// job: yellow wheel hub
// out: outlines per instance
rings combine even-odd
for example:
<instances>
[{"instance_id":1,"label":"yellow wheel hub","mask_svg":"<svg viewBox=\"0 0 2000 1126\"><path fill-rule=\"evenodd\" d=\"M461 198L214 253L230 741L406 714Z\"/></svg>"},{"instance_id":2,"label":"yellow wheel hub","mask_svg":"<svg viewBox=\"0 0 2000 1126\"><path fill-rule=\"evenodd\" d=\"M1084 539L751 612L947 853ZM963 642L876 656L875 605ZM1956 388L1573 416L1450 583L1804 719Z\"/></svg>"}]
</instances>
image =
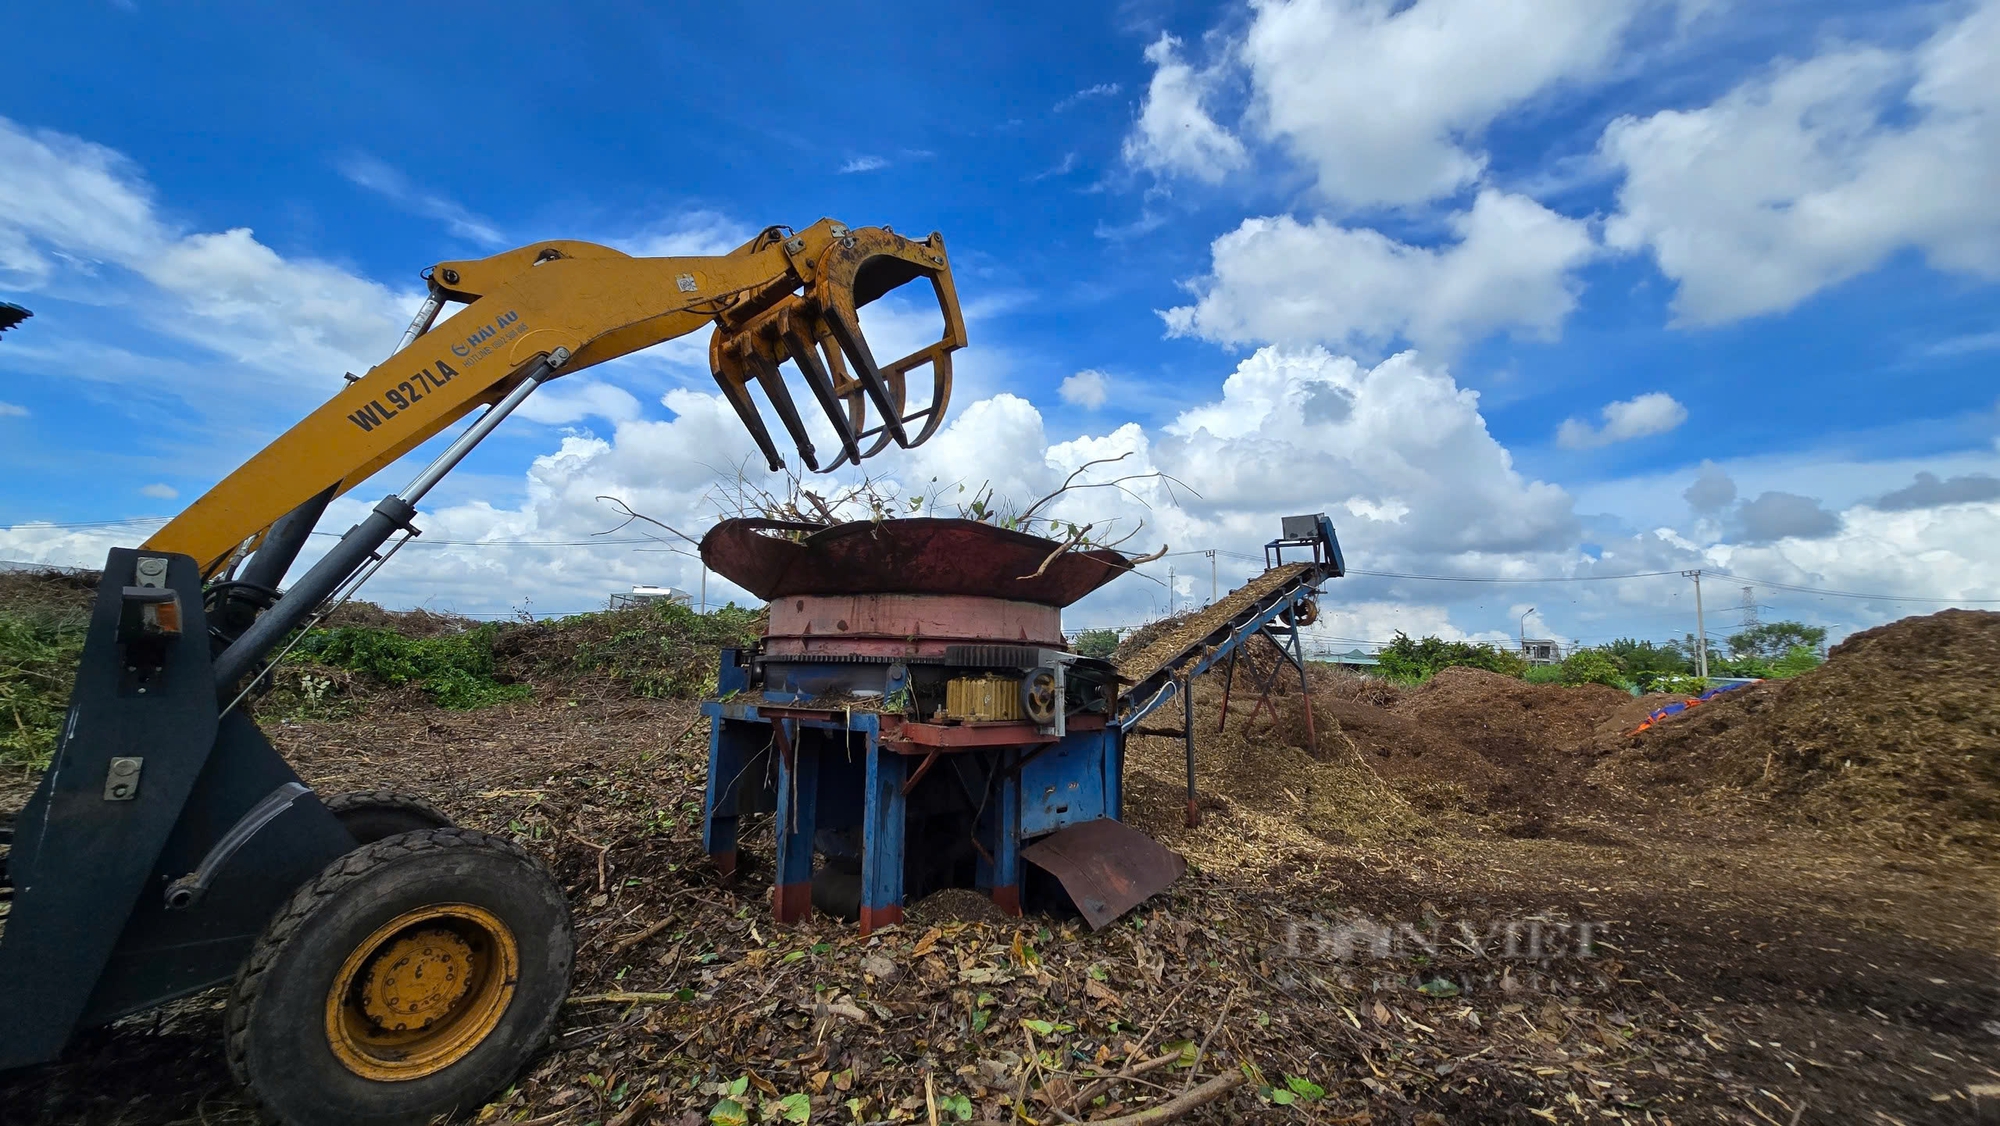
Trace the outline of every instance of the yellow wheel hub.
<instances>
[{"instance_id":1,"label":"yellow wheel hub","mask_svg":"<svg viewBox=\"0 0 2000 1126\"><path fill-rule=\"evenodd\" d=\"M330 1046L343 1065L361 1077L381 1081L411 1080L436 1073L470 1054L497 1027L515 993L519 970L518 946L510 929L489 911L467 904L438 904L407 912L377 928L348 955L327 997L325 1025Z\"/></svg>"},{"instance_id":2,"label":"yellow wheel hub","mask_svg":"<svg viewBox=\"0 0 2000 1126\"><path fill-rule=\"evenodd\" d=\"M394 1031L429 1028L466 994L472 969L471 949L464 939L447 928L428 928L397 938L386 950L372 959L363 976L363 1012L379 1027Z\"/></svg>"}]
</instances>

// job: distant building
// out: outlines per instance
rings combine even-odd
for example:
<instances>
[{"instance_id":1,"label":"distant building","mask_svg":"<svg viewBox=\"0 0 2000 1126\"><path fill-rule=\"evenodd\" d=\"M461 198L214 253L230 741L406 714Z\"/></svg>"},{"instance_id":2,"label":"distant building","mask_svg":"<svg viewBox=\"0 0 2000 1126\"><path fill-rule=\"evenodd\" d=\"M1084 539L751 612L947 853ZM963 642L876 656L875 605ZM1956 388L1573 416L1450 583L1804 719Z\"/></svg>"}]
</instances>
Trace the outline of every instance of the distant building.
<instances>
[{"instance_id":1,"label":"distant building","mask_svg":"<svg viewBox=\"0 0 2000 1126\"><path fill-rule=\"evenodd\" d=\"M661 601L667 601L690 606L693 600L690 592L671 587L634 585L629 593L614 593L610 596L609 606L612 610L644 605Z\"/></svg>"},{"instance_id":2,"label":"distant building","mask_svg":"<svg viewBox=\"0 0 2000 1126\"><path fill-rule=\"evenodd\" d=\"M1560 642L1552 639L1522 639L1521 644L1521 655L1532 665L1550 665L1560 663L1563 659Z\"/></svg>"}]
</instances>

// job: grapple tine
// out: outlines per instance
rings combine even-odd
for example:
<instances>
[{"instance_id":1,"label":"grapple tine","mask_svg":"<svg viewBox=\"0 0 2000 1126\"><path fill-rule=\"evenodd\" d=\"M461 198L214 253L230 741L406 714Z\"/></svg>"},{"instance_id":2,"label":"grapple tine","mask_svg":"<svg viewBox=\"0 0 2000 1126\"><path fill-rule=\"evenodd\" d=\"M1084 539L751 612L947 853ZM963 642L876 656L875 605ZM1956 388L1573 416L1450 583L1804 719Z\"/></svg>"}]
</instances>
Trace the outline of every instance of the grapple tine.
<instances>
[{"instance_id":1,"label":"grapple tine","mask_svg":"<svg viewBox=\"0 0 2000 1126\"><path fill-rule=\"evenodd\" d=\"M819 470L815 449L787 387L775 357L763 348L756 347L744 348L743 363L756 377L797 447L802 460L808 468L814 471Z\"/></svg>"},{"instance_id":2,"label":"grapple tine","mask_svg":"<svg viewBox=\"0 0 2000 1126\"><path fill-rule=\"evenodd\" d=\"M746 292L717 316L716 339L711 348L716 378L771 460L777 460L746 390L750 378L761 383L808 467L824 472L874 456L893 442L905 448L923 443L937 432L949 403L952 375L949 353L965 344L965 329L940 234L916 242L882 228L849 229L828 219L782 242L797 280L793 291L772 287ZM858 318L857 309L920 277L929 281L943 318L942 338L886 365L878 362ZM840 454L823 468L819 465L795 404L783 384L780 366L786 358L795 361L840 440ZM917 411L907 411L909 371L926 363L932 367L934 386L929 403ZM871 425L870 405L881 418Z\"/></svg>"},{"instance_id":3,"label":"grapple tine","mask_svg":"<svg viewBox=\"0 0 2000 1126\"><path fill-rule=\"evenodd\" d=\"M783 470L784 463L754 403L748 395L740 369L725 347L723 334L718 331L711 339L710 358L712 374L725 397L730 403L766 458L771 472Z\"/></svg>"},{"instance_id":4,"label":"grapple tine","mask_svg":"<svg viewBox=\"0 0 2000 1126\"><path fill-rule=\"evenodd\" d=\"M934 435L945 417L950 397L953 376L951 356L951 349L940 344L926 349L897 362L896 376L905 376L908 370L928 361L932 369L934 380L933 394L929 406L902 416L905 424L923 417L924 424L918 435L908 443L912 446L921 445Z\"/></svg>"},{"instance_id":5,"label":"grapple tine","mask_svg":"<svg viewBox=\"0 0 2000 1126\"><path fill-rule=\"evenodd\" d=\"M890 391L857 324L849 321L837 308L828 307L821 314L831 336L852 365L860 385L874 402L882 417L884 427L900 446L909 446L902 426L898 405L890 399Z\"/></svg>"},{"instance_id":6,"label":"grapple tine","mask_svg":"<svg viewBox=\"0 0 2000 1126\"><path fill-rule=\"evenodd\" d=\"M858 462L861 458L857 436L835 392L832 379L821 359L818 346L800 327L797 318L782 317L780 323L786 350L797 364L826 414L842 447L842 456Z\"/></svg>"}]
</instances>

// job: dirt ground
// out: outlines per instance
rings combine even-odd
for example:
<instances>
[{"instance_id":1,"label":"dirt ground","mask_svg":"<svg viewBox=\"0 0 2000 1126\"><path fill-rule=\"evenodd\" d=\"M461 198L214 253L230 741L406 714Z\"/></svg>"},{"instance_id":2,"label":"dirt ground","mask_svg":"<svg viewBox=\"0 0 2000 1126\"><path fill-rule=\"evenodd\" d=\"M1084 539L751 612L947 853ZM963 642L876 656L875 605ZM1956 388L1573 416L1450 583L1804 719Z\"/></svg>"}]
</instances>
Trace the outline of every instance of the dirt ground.
<instances>
[{"instance_id":1,"label":"dirt ground","mask_svg":"<svg viewBox=\"0 0 2000 1126\"><path fill-rule=\"evenodd\" d=\"M318 712L267 708L264 725L312 784L327 792L390 786L428 796L466 825L514 835L549 858L572 893L580 948L575 993L552 1049L472 1122L703 1124L729 1080L748 1076L752 1104L805 1094L815 1122L956 1121L956 1105L975 1117L1050 1122L1127 1112L1202 1075L1248 1066L1256 1079L1186 1120L1382 1124L1589 1122L1799 1124L2000 1122L2000 865L1981 832L1877 833L1910 820L1825 789L1869 765L1842 767L1811 785L1682 744L1701 723L1774 730L1805 721L1765 697L1705 706L1636 738L1626 736L1652 704L1611 690L1540 687L1460 669L1413 690L1315 672L1313 739L1295 689L1252 726L1240 694L1220 735L1220 685L1197 692L1200 827L1185 828L1181 742L1135 738L1127 778L1128 819L1190 858L1190 872L1176 887L1100 933L1061 918L1002 919L961 900L918 904L907 925L865 939L826 919L782 929L768 921L768 843L738 887L718 887L699 848L704 739L692 702L545 690L535 700L469 712L442 711L412 689ZM209 995L81 1037L61 1063L0 1078L0 1120L10 1123L218 1124L250 1120L220 1055L221 997ZM1974 764L2000 761L1971 686L1998 662L1923 674L1952 679L1952 748ZM1077 1106L1079 1078L1180 1046L1182 1063ZM1825 713L1842 655L1785 692ZM1967 790L1939 818L1971 825L1984 809ZM1869 802L1937 800L1868 786ZM1900 687L1876 685L1877 699L1910 702ZM17 805L25 779L13 780L0 809Z\"/></svg>"}]
</instances>

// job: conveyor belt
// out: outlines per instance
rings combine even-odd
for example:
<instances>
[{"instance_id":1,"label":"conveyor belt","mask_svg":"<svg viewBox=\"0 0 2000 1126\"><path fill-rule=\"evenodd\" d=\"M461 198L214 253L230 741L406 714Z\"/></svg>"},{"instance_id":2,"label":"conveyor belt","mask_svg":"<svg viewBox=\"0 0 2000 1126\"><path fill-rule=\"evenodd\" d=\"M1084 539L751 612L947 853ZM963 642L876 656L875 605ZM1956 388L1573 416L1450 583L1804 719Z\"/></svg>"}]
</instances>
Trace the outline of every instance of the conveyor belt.
<instances>
[{"instance_id":1,"label":"conveyor belt","mask_svg":"<svg viewBox=\"0 0 2000 1126\"><path fill-rule=\"evenodd\" d=\"M1321 582L1340 573L1335 564L1295 563L1271 568L1209 607L1188 618L1184 623L1140 652L1117 663L1121 680L1132 682L1122 693L1118 722L1129 727L1167 698L1163 690L1170 681L1201 673L1298 602L1310 597Z\"/></svg>"}]
</instances>

